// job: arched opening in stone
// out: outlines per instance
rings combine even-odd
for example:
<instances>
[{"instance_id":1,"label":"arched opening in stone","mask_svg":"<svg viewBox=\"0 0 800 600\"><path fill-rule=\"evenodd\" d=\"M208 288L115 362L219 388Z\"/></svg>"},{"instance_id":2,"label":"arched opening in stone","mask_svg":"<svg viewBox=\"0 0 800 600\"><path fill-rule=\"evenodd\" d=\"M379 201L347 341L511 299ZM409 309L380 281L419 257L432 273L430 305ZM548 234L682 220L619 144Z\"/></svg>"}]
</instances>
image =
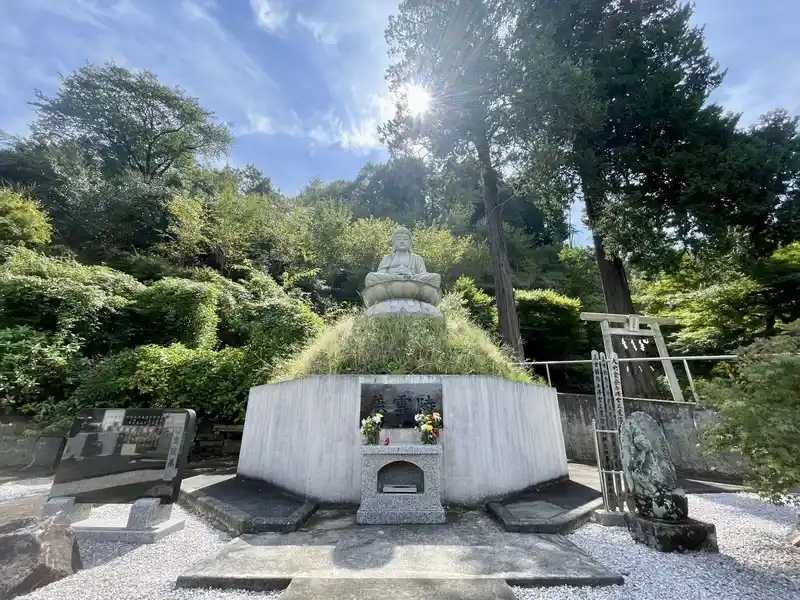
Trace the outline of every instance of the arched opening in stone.
<instances>
[{"instance_id":1,"label":"arched opening in stone","mask_svg":"<svg viewBox=\"0 0 800 600\"><path fill-rule=\"evenodd\" d=\"M406 461L396 461L386 465L379 470L377 476L377 493L423 493L425 484L424 479L424 471L418 466Z\"/></svg>"}]
</instances>

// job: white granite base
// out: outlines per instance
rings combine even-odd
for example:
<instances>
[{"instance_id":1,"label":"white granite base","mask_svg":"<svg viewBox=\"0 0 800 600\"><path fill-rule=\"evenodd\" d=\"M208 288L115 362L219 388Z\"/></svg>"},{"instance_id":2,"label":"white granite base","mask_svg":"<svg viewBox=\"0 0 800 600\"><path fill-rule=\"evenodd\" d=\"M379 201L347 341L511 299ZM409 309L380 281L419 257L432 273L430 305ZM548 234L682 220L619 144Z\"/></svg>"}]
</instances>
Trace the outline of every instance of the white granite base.
<instances>
[{"instance_id":1,"label":"white granite base","mask_svg":"<svg viewBox=\"0 0 800 600\"><path fill-rule=\"evenodd\" d=\"M362 446L361 493L361 502L356 517L357 524L445 523L446 519L441 500L441 445L405 444L386 446ZM379 473L383 467L398 462L410 463L421 469L424 477L424 490L416 493L384 493L378 490Z\"/></svg>"},{"instance_id":2,"label":"white granite base","mask_svg":"<svg viewBox=\"0 0 800 600\"><path fill-rule=\"evenodd\" d=\"M433 305L425 302L413 299L390 299L373 305L366 309L365 316L429 316L442 317L442 313Z\"/></svg>"},{"instance_id":3,"label":"white granite base","mask_svg":"<svg viewBox=\"0 0 800 600\"><path fill-rule=\"evenodd\" d=\"M174 532L181 530L185 527L185 519L174 518L142 529L130 529L124 524L117 524L101 519L89 519L71 524L72 528L79 539L106 542L119 542L139 544L147 544L154 543Z\"/></svg>"}]
</instances>

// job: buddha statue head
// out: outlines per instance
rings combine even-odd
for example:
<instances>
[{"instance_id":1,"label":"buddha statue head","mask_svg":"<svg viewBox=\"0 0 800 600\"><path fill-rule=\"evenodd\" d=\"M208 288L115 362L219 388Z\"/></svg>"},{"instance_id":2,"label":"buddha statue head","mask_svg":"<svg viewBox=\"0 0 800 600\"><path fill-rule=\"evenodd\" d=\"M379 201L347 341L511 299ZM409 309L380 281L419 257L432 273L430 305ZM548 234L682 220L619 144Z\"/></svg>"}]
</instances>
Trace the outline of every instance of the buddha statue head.
<instances>
[{"instance_id":1,"label":"buddha statue head","mask_svg":"<svg viewBox=\"0 0 800 600\"><path fill-rule=\"evenodd\" d=\"M391 242L392 252L411 252L413 240L413 237L411 231L405 227L400 226L395 229L392 235Z\"/></svg>"}]
</instances>

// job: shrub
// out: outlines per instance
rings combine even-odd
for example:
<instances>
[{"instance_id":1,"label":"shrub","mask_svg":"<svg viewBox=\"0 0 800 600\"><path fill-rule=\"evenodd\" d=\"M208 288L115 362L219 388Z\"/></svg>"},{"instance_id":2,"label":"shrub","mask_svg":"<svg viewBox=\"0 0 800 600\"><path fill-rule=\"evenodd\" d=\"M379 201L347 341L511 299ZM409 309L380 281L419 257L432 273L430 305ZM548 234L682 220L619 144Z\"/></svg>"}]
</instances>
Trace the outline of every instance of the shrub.
<instances>
[{"instance_id":1,"label":"shrub","mask_svg":"<svg viewBox=\"0 0 800 600\"><path fill-rule=\"evenodd\" d=\"M464 305L467 309L473 321L487 331L496 331L498 324L498 312L493 298L478 287L473 279L465 277L460 277L455 284L454 291L464 299Z\"/></svg>"},{"instance_id":2,"label":"shrub","mask_svg":"<svg viewBox=\"0 0 800 600\"><path fill-rule=\"evenodd\" d=\"M89 356L106 352L115 343L115 319L126 302L124 298L111 295L95 285L85 285L75 281L63 278L46 279L39 277L23 275L12 275L0 272L0 327L26 326L40 331L71 336L81 341L83 353Z\"/></svg>"},{"instance_id":3,"label":"shrub","mask_svg":"<svg viewBox=\"0 0 800 600\"><path fill-rule=\"evenodd\" d=\"M97 364L67 400L53 405L43 406L38 415L40 421L58 428L67 426L75 413L83 408L100 406L116 408L142 407L163 408L193 408L200 419L221 422L243 422L248 390L259 380L258 367L243 349L230 348L217 351L206 349L191 349L179 343L166 347L150 345L124 351Z\"/></svg>"},{"instance_id":4,"label":"shrub","mask_svg":"<svg viewBox=\"0 0 800 600\"><path fill-rule=\"evenodd\" d=\"M0 267L0 273L4 273L36 277L44 279L58 279L67 280L73 283L91 286L96 286L111 296L118 296L129 299L144 290L144 286L133 277L125 273L103 266L97 266L81 264L70 258L57 258L46 256L24 248L17 248L6 254L4 262Z\"/></svg>"},{"instance_id":5,"label":"shrub","mask_svg":"<svg viewBox=\"0 0 800 600\"><path fill-rule=\"evenodd\" d=\"M585 324L580 320L581 304L579 300L562 295L552 290L531 290L527 291L516 291L515 295L520 327L526 358L530 360L563 360L587 353L587 337Z\"/></svg>"},{"instance_id":6,"label":"shrub","mask_svg":"<svg viewBox=\"0 0 800 600\"><path fill-rule=\"evenodd\" d=\"M706 449L710 452L737 452L747 460L751 472L748 482L767 499L778 504L791 500L800 506L800 497L796 494L800 481L800 321L796 321L785 334L760 340L740 350L731 376L698 382L698 389L703 403L717 412L717 418L705 427L703 434L709 444ZM788 495L794 490L794 496Z\"/></svg>"},{"instance_id":7,"label":"shrub","mask_svg":"<svg viewBox=\"0 0 800 600\"><path fill-rule=\"evenodd\" d=\"M246 307L249 312L247 324L249 341L248 347L250 352L265 363L271 363L278 357L287 355L317 336L323 328L324 321L317 315L302 301L290 299L270 299Z\"/></svg>"},{"instance_id":8,"label":"shrub","mask_svg":"<svg viewBox=\"0 0 800 600\"><path fill-rule=\"evenodd\" d=\"M77 384L78 378L85 364L79 357L79 347L77 343L68 341L62 336L45 334L27 327L14 327L0 330L0 407L12 409L19 412L25 412L35 409L38 403L61 401L67 397Z\"/></svg>"},{"instance_id":9,"label":"shrub","mask_svg":"<svg viewBox=\"0 0 800 600\"><path fill-rule=\"evenodd\" d=\"M511 354L493 344L488 334L470 321L457 296L449 296L443 304L445 320L434 317L394 318L369 318L362 316L345 317L322 333L312 344L278 367L275 379L280 380L296 378L312 375L357 373L366 374L489 374L517 381L531 381L530 375L511 364Z\"/></svg>"},{"instance_id":10,"label":"shrub","mask_svg":"<svg viewBox=\"0 0 800 600\"><path fill-rule=\"evenodd\" d=\"M0 188L0 243L15 246L40 246L48 244L51 240L52 230L50 220L46 213L40 210L36 203L7 188Z\"/></svg>"},{"instance_id":11,"label":"shrub","mask_svg":"<svg viewBox=\"0 0 800 600\"><path fill-rule=\"evenodd\" d=\"M130 308L132 323L132 336L136 343L148 343L166 345L175 342L181 343L191 348L209 348L214 346L217 340L216 333L219 319L217 313L219 290L213 285L176 278L166 278L155 283L138 294Z\"/></svg>"}]
</instances>

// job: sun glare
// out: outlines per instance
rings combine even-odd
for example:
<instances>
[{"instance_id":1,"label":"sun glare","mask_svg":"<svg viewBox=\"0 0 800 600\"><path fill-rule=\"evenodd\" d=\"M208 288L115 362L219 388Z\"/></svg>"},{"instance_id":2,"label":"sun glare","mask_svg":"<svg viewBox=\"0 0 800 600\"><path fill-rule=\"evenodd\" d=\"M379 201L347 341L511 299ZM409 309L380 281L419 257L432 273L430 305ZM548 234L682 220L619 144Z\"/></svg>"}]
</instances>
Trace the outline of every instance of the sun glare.
<instances>
[{"instance_id":1,"label":"sun glare","mask_svg":"<svg viewBox=\"0 0 800 600\"><path fill-rule=\"evenodd\" d=\"M428 112L432 99L431 94L424 88L417 84L410 84L406 89L406 98L408 110L412 116L420 116Z\"/></svg>"}]
</instances>

